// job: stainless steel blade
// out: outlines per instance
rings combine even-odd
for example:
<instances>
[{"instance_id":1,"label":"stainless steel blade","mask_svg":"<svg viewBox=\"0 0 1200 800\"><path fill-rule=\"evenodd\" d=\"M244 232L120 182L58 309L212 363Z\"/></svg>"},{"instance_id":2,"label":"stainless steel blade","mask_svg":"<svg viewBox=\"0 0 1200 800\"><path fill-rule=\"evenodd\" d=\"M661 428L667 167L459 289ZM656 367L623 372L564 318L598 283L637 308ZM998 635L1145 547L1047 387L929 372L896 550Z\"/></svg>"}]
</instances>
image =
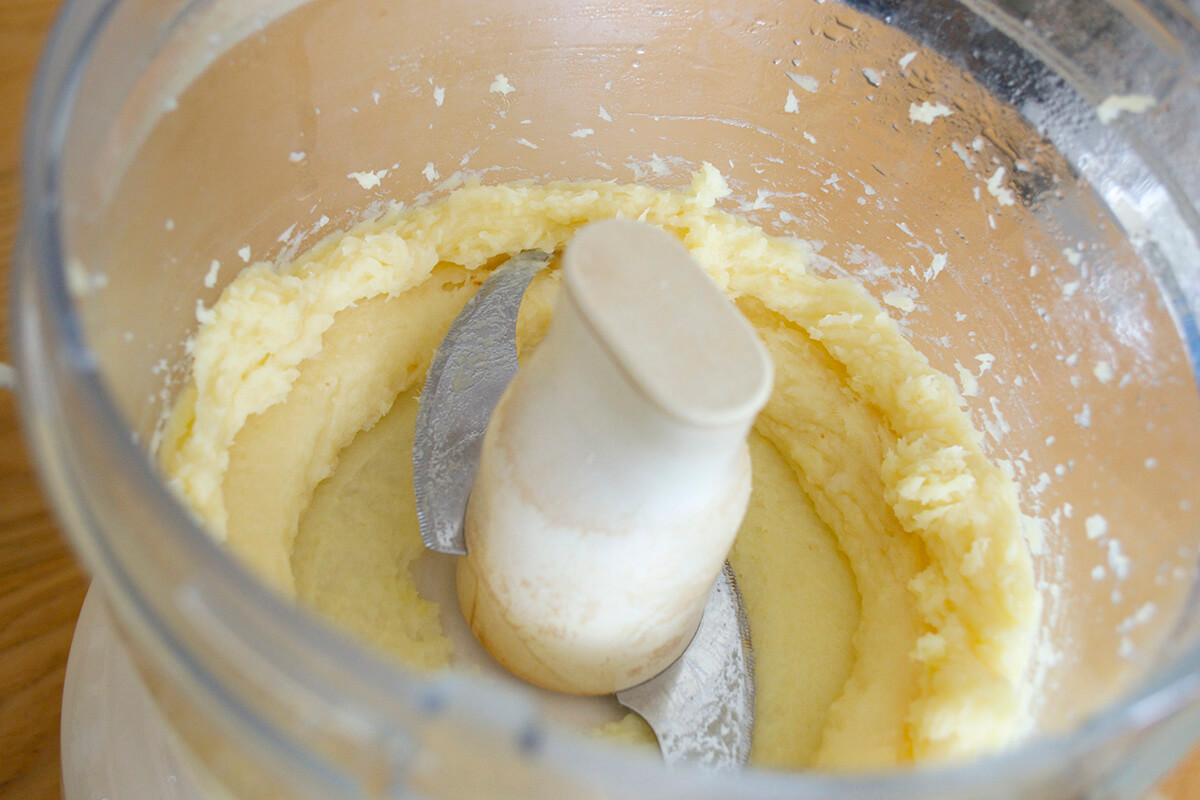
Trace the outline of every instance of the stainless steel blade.
<instances>
[{"instance_id":1,"label":"stainless steel blade","mask_svg":"<svg viewBox=\"0 0 1200 800\"><path fill-rule=\"evenodd\" d=\"M514 329L520 304L531 279L550 261L549 253L528 250L512 258L493 273L454 321L432 362L420 400L414 440L414 484L421 535L426 546L437 552L466 555L463 524L467 502L474 481L482 442L492 412L518 368ZM696 634L683 655L653 679L617 693L618 702L643 717L655 733L666 764L688 761L718 769L742 766L748 760L754 724L754 663L749 624L732 569L727 562L712 590Z\"/></svg>"},{"instance_id":2,"label":"stainless steel blade","mask_svg":"<svg viewBox=\"0 0 1200 800\"><path fill-rule=\"evenodd\" d=\"M732 568L727 562L711 592L698 630L687 650L667 669L647 682L616 693L619 702L645 719L656 735L665 762L669 765L685 761L716 769L733 768L747 764L752 740L755 696L754 663L749 624Z\"/></svg>"},{"instance_id":3,"label":"stainless steel blade","mask_svg":"<svg viewBox=\"0 0 1200 800\"><path fill-rule=\"evenodd\" d=\"M421 535L426 547L439 552L466 555L463 525L466 505L475 477L483 437L492 412L518 368L515 335L515 326L520 303L531 279L550 262L550 254L532 249L514 256L494 271L456 318L431 363L419 403L413 451L416 505Z\"/></svg>"}]
</instances>

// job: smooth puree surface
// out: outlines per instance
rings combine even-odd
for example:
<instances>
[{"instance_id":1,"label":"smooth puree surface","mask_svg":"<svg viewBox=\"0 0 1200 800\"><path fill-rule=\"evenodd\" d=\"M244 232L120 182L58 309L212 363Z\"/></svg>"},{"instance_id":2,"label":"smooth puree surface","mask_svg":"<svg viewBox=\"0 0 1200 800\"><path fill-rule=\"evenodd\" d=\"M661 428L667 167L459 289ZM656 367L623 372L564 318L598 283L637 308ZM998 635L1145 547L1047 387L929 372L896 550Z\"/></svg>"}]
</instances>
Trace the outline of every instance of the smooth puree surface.
<instances>
[{"instance_id":1,"label":"smooth puree surface","mask_svg":"<svg viewBox=\"0 0 1200 800\"><path fill-rule=\"evenodd\" d=\"M1040 611L1012 478L984 455L954 383L928 363L859 284L810 272L811 250L805 242L774 237L716 206L728 191L720 174L707 164L683 192L599 182L466 186L427 206L401 209L327 239L288 266L252 265L230 284L212 310L203 310L193 345L193 380L176 405L159 456L173 486L219 540L264 580L375 648L423 670L455 663L436 605L421 597L412 569L422 552L412 496L411 443L419 390L430 359L454 317L493 266L522 249L559 250L578 227L617 215L642 219L677 236L759 331L776 367L775 389L750 438L754 483L750 507L730 557L747 605L756 654L757 702L753 763L776 767L866 768L966 757L1004 746L1026 730L1027 672ZM522 307L517 334L522 354L532 351L547 327L560 277L553 269L535 280ZM617 726L637 739L636 723Z\"/></svg>"}]
</instances>

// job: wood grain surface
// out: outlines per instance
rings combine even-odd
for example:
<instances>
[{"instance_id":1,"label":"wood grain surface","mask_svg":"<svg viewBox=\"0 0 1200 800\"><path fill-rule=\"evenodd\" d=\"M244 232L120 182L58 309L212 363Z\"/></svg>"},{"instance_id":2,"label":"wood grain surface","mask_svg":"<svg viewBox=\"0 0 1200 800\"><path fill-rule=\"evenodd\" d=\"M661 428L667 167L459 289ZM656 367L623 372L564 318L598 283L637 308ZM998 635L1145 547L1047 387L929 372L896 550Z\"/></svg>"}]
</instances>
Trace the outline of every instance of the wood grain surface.
<instances>
[{"instance_id":1,"label":"wood grain surface","mask_svg":"<svg viewBox=\"0 0 1200 800\"><path fill-rule=\"evenodd\" d=\"M48 508L21 437L14 398L8 391L0 391L0 799L45 800L61 797L59 758L59 713L65 666L74 625L88 582L73 559ZM8 325L9 266L18 223L20 131L35 63L59 3L55 0L0 0L0 277L0 359L10 363Z\"/></svg>"},{"instance_id":2,"label":"wood grain surface","mask_svg":"<svg viewBox=\"0 0 1200 800\"><path fill-rule=\"evenodd\" d=\"M60 797L59 744L60 697L71 635L88 581L73 559L48 508L20 433L13 395L0 390L0 800L49 800ZM36 61L60 0L0 0L0 303L0 359L10 363L7 304L10 262L18 224L20 131ZM1200 748L1159 788L1158 797L1167 800L1200 799Z\"/></svg>"}]
</instances>

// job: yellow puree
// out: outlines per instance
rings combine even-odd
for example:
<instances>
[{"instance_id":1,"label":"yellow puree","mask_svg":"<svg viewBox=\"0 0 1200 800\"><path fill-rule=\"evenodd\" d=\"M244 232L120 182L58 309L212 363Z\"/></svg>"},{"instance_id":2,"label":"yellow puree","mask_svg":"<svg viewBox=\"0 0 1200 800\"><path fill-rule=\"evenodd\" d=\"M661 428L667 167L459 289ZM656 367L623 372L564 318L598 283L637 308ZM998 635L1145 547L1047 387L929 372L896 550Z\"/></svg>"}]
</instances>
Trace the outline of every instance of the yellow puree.
<instances>
[{"instance_id":1,"label":"yellow puree","mask_svg":"<svg viewBox=\"0 0 1200 800\"><path fill-rule=\"evenodd\" d=\"M758 690L753 762L776 767L866 768L963 757L1003 746L1025 728L1025 679L1040 608L1011 478L984 456L954 384L901 336L893 322L857 283L814 276L806 243L774 237L715 206L728 191L719 173L707 164L686 192L595 182L467 186L428 206L399 210L326 240L286 268L254 264L229 285L194 337L193 381L177 404L160 457L173 484L219 539L266 581L374 646L411 664L434 669L454 661L435 607L420 597L409 568L422 552L411 489L411 445L417 398L429 360L455 315L500 257L529 248L556 250L584 223L613 216L639 217L676 235L758 329L776 365L776 387L752 434L754 496L731 556L751 619ZM522 308L518 342L525 353L537 343L548 323L559 278L553 270L535 281Z\"/></svg>"}]
</instances>

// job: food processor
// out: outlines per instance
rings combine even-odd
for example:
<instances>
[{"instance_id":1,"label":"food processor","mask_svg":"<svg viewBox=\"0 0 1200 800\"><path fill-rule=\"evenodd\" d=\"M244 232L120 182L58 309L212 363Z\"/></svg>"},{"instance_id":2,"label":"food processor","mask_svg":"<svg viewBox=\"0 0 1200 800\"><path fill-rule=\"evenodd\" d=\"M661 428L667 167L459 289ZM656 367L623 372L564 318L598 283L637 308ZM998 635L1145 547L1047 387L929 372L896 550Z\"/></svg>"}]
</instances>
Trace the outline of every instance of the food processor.
<instances>
[{"instance_id":1,"label":"food processor","mask_svg":"<svg viewBox=\"0 0 1200 800\"><path fill-rule=\"evenodd\" d=\"M411 3L406 0L76 0L65 5L39 71L27 133L23 229L14 271L13 315L24 424L44 480L75 549L95 579L77 629L64 693L63 772L66 797L228 797L1133 798L1152 784L1200 735L1200 622L1196 597L1200 515L1193 498L1200 461L1200 330L1200 23L1195 5L1176 0L826 1ZM705 161L722 170L733 192L722 204L774 234L810 240L821 272L862 281L936 367L957 379L990 454L1016 476L1045 611L1032 666L1033 730L1010 749L967 762L857 773L667 770L655 755L602 743L547 719L520 688L490 686L461 671L420 676L379 658L258 583L214 542L162 482L152 459L166 414L185 381L196 317L251 258L285 262L331 233L382 213L392 202L425 203L471 180L597 178L678 187Z\"/></svg>"}]
</instances>

